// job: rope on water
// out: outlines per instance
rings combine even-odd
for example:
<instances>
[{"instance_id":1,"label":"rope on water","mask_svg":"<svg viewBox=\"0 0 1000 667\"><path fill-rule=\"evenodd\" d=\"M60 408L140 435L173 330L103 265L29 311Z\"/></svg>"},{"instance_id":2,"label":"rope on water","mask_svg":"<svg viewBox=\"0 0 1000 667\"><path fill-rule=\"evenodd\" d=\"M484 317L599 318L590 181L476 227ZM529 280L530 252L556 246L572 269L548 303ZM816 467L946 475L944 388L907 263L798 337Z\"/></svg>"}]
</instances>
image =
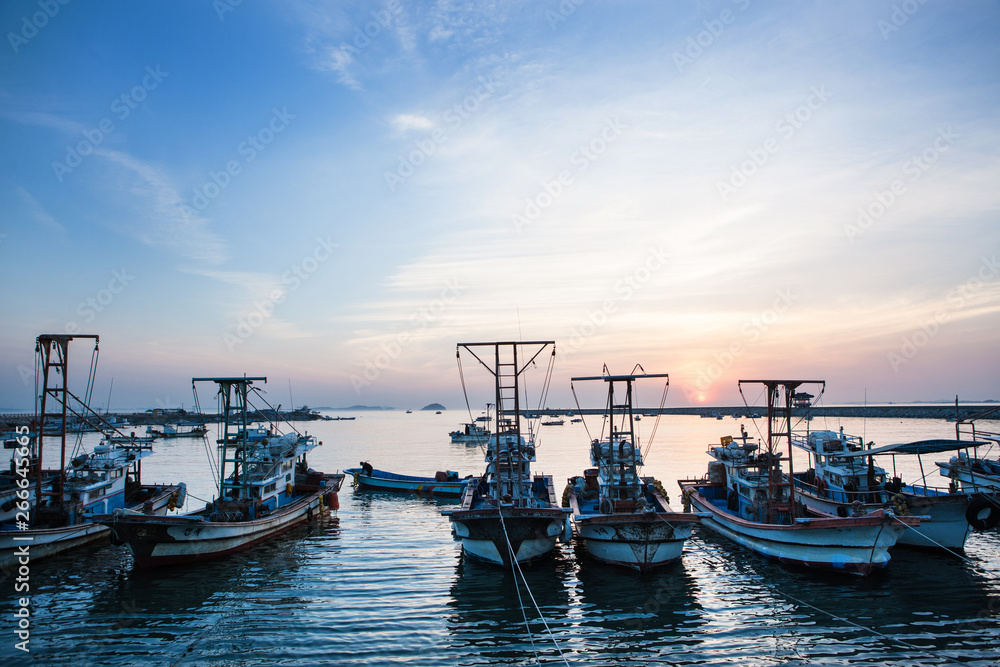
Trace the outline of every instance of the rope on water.
<instances>
[{"instance_id":1,"label":"rope on water","mask_svg":"<svg viewBox=\"0 0 1000 667\"><path fill-rule=\"evenodd\" d=\"M937 653L930 649L921 647L869 627L833 613L790 595L787 591L767 583L763 576L759 576L759 582L764 586L770 589L778 596L786 598L796 603L814 610L829 617L861 630L866 631L878 637L924 654L938 658L953 664L964 665L965 663ZM699 550L691 550L700 552L708 560L712 560L718 565L730 564L732 562L714 558L703 549Z\"/></svg>"},{"instance_id":2,"label":"rope on water","mask_svg":"<svg viewBox=\"0 0 1000 667\"><path fill-rule=\"evenodd\" d=\"M510 555L511 561L517 574L519 574L531 601L541 621L560 656L564 664L568 667L570 666L563 652L544 617L531 591L525 576L519 565L512 547L503 517L502 509L498 509L498 514ZM526 626L530 639L531 633L524 610L523 604L521 604L522 613L525 617ZM515 574L515 585L518 591L519 604L521 601L521 597L517 581L517 577ZM537 663L538 657L537 651L535 651L533 639L531 639L532 648L535 653Z\"/></svg>"},{"instance_id":3,"label":"rope on water","mask_svg":"<svg viewBox=\"0 0 1000 667\"><path fill-rule=\"evenodd\" d=\"M993 578L998 578L998 573L992 570L986 569L974 561L952 549L947 547L931 538L925 533L912 526L908 525L897 517L893 515L893 519L919 535L930 542L960 559L970 566Z\"/></svg>"}]
</instances>

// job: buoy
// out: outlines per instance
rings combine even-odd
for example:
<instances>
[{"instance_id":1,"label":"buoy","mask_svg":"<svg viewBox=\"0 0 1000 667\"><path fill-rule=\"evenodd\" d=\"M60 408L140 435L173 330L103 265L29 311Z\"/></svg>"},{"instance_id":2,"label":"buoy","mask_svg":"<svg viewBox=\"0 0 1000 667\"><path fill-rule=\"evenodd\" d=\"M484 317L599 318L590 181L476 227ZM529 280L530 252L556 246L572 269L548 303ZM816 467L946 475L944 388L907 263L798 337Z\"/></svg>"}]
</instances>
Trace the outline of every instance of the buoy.
<instances>
[{"instance_id":1,"label":"buoy","mask_svg":"<svg viewBox=\"0 0 1000 667\"><path fill-rule=\"evenodd\" d=\"M328 502L330 509L335 511L340 509L338 493L334 492L330 492L328 495Z\"/></svg>"}]
</instances>

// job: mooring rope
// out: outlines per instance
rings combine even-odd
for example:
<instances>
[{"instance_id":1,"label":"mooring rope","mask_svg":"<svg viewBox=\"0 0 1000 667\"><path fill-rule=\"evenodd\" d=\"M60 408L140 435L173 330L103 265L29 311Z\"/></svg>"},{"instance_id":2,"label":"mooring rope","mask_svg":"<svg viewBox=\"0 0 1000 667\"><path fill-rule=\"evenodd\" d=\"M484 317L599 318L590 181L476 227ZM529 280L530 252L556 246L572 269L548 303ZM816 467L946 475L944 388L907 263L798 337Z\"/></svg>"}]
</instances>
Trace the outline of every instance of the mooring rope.
<instances>
[{"instance_id":1,"label":"mooring rope","mask_svg":"<svg viewBox=\"0 0 1000 667\"><path fill-rule=\"evenodd\" d=\"M934 544L938 547L944 550L963 561L970 566L993 578L997 578L1000 573L984 568L976 562L936 541L925 533L912 526L911 527L894 515L892 518L903 525L910 530L914 531L923 538Z\"/></svg>"},{"instance_id":2,"label":"mooring rope","mask_svg":"<svg viewBox=\"0 0 1000 667\"><path fill-rule=\"evenodd\" d=\"M508 535L503 517L502 508L498 508L498 514L510 555L512 564L523 581L525 588L540 619L562 660L565 665L569 667L569 664L563 652L544 617L531 591L525 576L518 562ZM535 649L533 640L531 640L533 652L535 651L536 661L538 663L538 655ZM530 639L531 633L525 614L525 622ZM517 588L517 577L515 574L515 587ZM519 588L518 592L519 604L521 599ZM524 608L522 603L521 608L524 616Z\"/></svg>"},{"instance_id":3,"label":"mooring rope","mask_svg":"<svg viewBox=\"0 0 1000 667\"><path fill-rule=\"evenodd\" d=\"M950 658L945 655L941 655L929 649L921 647L898 638L879 631L828 611L810 603L803 601L783 590L768 583L762 575L757 575L759 584L771 590L777 596L786 598L796 603L814 610L831 618L872 634L883 639L900 645L915 651L958 665L964 665L967 663ZM732 562L714 558L703 549L698 551L702 556L718 565L724 565Z\"/></svg>"}]
</instances>

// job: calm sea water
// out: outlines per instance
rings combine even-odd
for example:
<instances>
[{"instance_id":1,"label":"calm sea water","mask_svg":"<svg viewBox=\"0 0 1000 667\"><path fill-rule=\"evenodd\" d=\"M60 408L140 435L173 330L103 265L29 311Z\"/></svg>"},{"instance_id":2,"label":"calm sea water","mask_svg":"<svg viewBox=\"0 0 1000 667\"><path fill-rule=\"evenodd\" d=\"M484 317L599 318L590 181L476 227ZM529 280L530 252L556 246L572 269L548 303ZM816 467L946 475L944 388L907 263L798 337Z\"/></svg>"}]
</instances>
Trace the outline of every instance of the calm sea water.
<instances>
[{"instance_id":1,"label":"calm sea water","mask_svg":"<svg viewBox=\"0 0 1000 667\"><path fill-rule=\"evenodd\" d=\"M296 531L222 562L150 572L135 571L125 550L104 543L31 564L31 656L15 650L13 580L0 581L5 609L0 654L2 664L73 665L373 665L407 663L426 665L765 665L1000 664L1000 533L973 534L965 558L895 549L888 570L866 580L782 567L701 530L688 543L681 563L648 576L598 565L573 544L559 545L553 557L524 570L524 581L510 573L464 560L441 510L454 503L351 489L348 480L340 495L340 516ZM463 475L482 472L484 464L478 447L450 443L447 433L469 418L465 412L359 413L357 420L298 423L325 443L309 461L316 469L341 470L367 460L376 467L420 475L450 468ZM676 479L704 474L707 446L739 430L739 421L673 416L661 419L643 472L661 479L678 507ZM213 492L202 440L165 441L142 466L145 480L186 481L192 495L210 499ZM564 426L542 427L536 472L553 473L559 492L567 478L589 466L587 430L568 421ZM954 435L953 426L939 420L814 420L813 428L844 428L880 444ZM920 467L909 461L902 476L911 482L920 476ZM933 456L924 461L929 479L939 484ZM653 418L638 422L644 439L653 430ZM601 428L597 417L587 419L593 436Z\"/></svg>"}]
</instances>

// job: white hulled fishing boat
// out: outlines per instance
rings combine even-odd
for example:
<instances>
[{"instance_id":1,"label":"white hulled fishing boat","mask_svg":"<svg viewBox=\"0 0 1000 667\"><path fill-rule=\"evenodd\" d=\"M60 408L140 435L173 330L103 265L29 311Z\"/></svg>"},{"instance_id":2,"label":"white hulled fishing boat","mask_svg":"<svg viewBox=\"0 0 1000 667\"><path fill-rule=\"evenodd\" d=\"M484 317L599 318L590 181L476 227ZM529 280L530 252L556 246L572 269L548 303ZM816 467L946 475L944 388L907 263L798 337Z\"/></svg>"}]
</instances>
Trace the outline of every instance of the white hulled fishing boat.
<instances>
[{"instance_id":1,"label":"white hulled fishing boat","mask_svg":"<svg viewBox=\"0 0 1000 667\"><path fill-rule=\"evenodd\" d=\"M660 483L652 477L640 477L638 471L642 464L642 454L634 427L632 382L644 378L669 378L666 374L644 374L638 374L572 378L572 382L593 380L607 382L608 390L605 424L607 435L592 440L590 450L591 463L596 467L585 471L583 476L570 479L565 494L572 511L576 532L590 554L598 560L643 571L677 561L681 556L683 545L700 519L696 514L675 512L668 504L668 499ZM623 397L615 394L616 383L625 387Z\"/></svg>"},{"instance_id":2,"label":"white hulled fishing boat","mask_svg":"<svg viewBox=\"0 0 1000 667\"><path fill-rule=\"evenodd\" d=\"M809 509L798 500L791 480L794 476L791 441L793 409L807 407L812 396L797 389L804 384L826 384L820 381L774 380L739 381L741 394L744 383L764 384L767 394L767 433L763 449L743 432L739 439L724 437L720 446L709 448L712 459L707 477L699 480L679 480L687 507L711 514L702 520L702 525L766 557L790 564L843 571L864 576L886 566L890 559L889 550L907 528L921 525L918 516L899 517L892 510L881 509L867 513L859 506L853 507L851 516L841 517ZM777 451L777 444L783 440L788 444L788 473L782 470L782 452Z\"/></svg>"},{"instance_id":3,"label":"white hulled fishing boat","mask_svg":"<svg viewBox=\"0 0 1000 667\"><path fill-rule=\"evenodd\" d=\"M273 430L249 429L247 421L248 392L254 382L267 380L262 377L227 377L223 378L194 378L193 383L203 381L217 384L223 422L219 439L218 496L202 510L177 517L148 517L122 512L102 517L101 522L112 528L112 539L126 544L140 568L189 563L220 558L250 547L339 507L337 493L343 481L344 474L325 474L308 468L306 454L318 445L314 437L293 432L282 435Z\"/></svg>"},{"instance_id":4,"label":"white hulled fishing boat","mask_svg":"<svg viewBox=\"0 0 1000 667\"><path fill-rule=\"evenodd\" d=\"M799 501L809 508L841 517L849 516L856 502L867 512L887 507L902 516L911 515L926 517L926 521L900 535L897 544L922 547L938 547L962 551L971 528L967 515L973 495L955 489L931 487L925 483L907 484L898 476L889 477L885 469L875 463L875 456L921 455L965 448L975 443L938 439L875 447L870 443L866 446L860 437L845 434L841 428L840 432L821 430L792 435L792 445L809 453L812 465L807 471L794 474L795 490Z\"/></svg>"},{"instance_id":5,"label":"white hulled fishing boat","mask_svg":"<svg viewBox=\"0 0 1000 667\"><path fill-rule=\"evenodd\" d=\"M554 342L528 342L465 343L457 345L460 371L462 349L466 350L494 376L497 428L487 441L485 450L486 471L481 477L472 479L465 488L459 509L441 511L451 520L455 534L461 539L464 553L474 559L512 568L514 564L534 560L550 553L560 537L567 537L568 517L558 504L550 475L532 475L530 467L535 460L535 440L522 436L519 386L520 376L544 350L551 346L552 352L541 395L545 395L550 380L555 351ZM492 359L487 363L475 353L481 349L492 350Z\"/></svg>"}]
</instances>

